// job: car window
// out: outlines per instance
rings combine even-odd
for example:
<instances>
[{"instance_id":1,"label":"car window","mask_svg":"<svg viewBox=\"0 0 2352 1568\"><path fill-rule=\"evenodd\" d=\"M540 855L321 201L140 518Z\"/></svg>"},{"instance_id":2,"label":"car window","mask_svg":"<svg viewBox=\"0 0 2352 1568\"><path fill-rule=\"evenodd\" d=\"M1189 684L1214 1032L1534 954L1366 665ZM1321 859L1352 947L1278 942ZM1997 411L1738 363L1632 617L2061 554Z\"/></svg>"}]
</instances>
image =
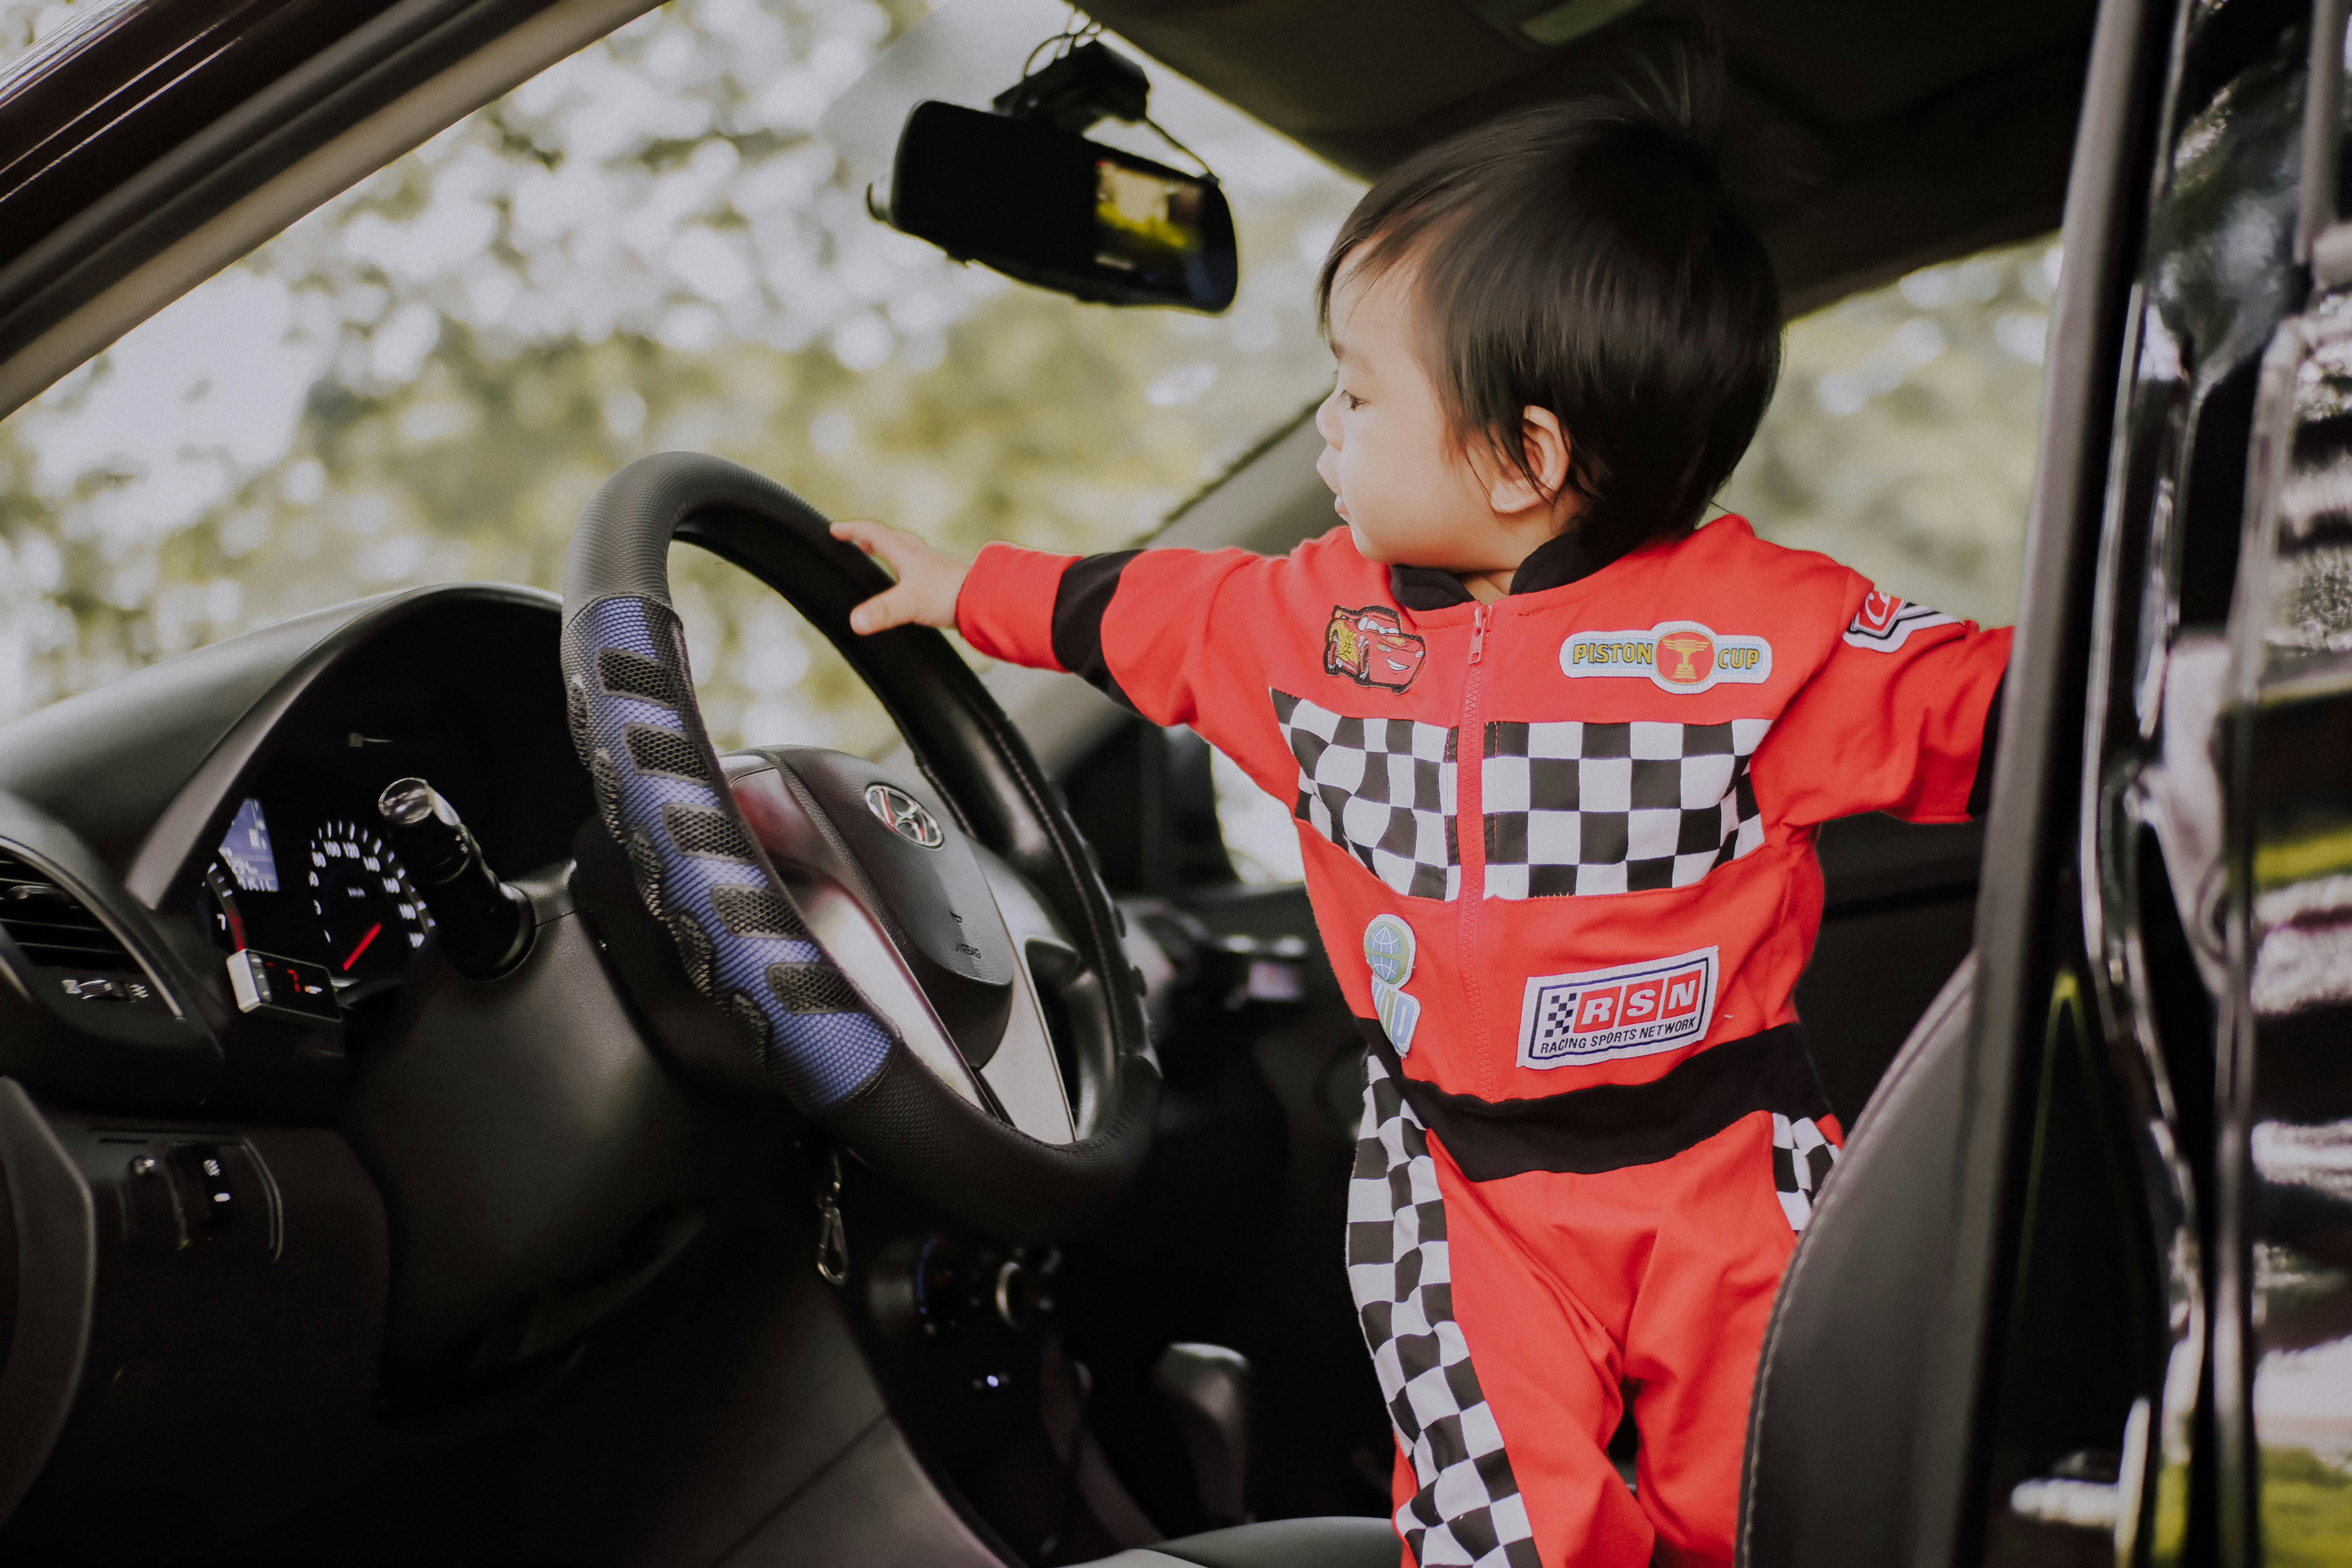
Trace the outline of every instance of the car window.
<instances>
[{"instance_id":1,"label":"car window","mask_svg":"<svg viewBox=\"0 0 2352 1568\"><path fill-rule=\"evenodd\" d=\"M965 267L871 220L858 183L813 132L819 115L925 7L904 0L674 0L446 131L206 282L0 426L0 721L187 647L360 595L442 579L497 579L557 586L566 540L594 486L634 458L667 448L706 449L770 473L835 515L878 516L966 551L993 537L1076 552L1129 543L1319 393L1328 374L1311 310L1311 268L1360 185L1154 64L1152 113L1217 170L1231 197L1244 263L1239 300L1221 317L1087 306ZM745 574L685 549L673 565L709 720L719 743L810 742L873 750L887 723L840 658ZM89 5L0 0L0 65L88 13Z\"/></svg>"},{"instance_id":2,"label":"car window","mask_svg":"<svg viewBox=\"0 0 2352 1568\"><path fill-rule=\"evenodd\" d=\"M2062 253L2049 237L1914 272L1888 287L1855 295L1790 325L1781 383L1755 442L1718 500L1775 542L1828 552L1893 593L1984 625L2008 625L2015 616L2041 416L2043 348Z\"/></svg>"},{"instance_id":3,"label":"car window","mask_svg":"<svg viewBox=\"0 0 2352 1568\"><path fill-rule=\"evenodd\" d=\"M1719 498L1722 510L1746 515L1762 536L1790 547L1825 552L1895 594L1989 626L2010 624L2017 603L2042 404L2042 356L2062 253L2045 238L1921 270L1790 323L1780 387L1749 451ZM1235 764L1216 758L1219 821L1237 870L1246 882L1297 881L1303 871L1288 805L1265 795Z\"/></svg>"}]
</instances>

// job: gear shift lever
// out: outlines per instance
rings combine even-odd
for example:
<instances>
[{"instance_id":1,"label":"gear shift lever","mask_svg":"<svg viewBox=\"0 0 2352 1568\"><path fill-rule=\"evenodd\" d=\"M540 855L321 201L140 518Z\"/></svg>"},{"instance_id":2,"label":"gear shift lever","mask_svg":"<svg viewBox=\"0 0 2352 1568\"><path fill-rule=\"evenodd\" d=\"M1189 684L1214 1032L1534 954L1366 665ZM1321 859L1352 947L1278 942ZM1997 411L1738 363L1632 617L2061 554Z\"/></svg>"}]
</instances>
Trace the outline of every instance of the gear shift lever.
<instances>
[{"instance_id":1,"label":"gear shift lever","mask_svg":"<svg viewBox=\"0 0 2352 1568\"><path fill-rule=\"evenodd\" d=\"M1174 1342L1166 1348L1154 1368L1153 1384L1172 1404L1193 1469L1199 1500L1212 1529L1245 1522L1244 1485L1248 1462L1249 1408L1253 1374L1248 1358L1229 1348L1207 1343Z\"/></svg>"}]
</instances>

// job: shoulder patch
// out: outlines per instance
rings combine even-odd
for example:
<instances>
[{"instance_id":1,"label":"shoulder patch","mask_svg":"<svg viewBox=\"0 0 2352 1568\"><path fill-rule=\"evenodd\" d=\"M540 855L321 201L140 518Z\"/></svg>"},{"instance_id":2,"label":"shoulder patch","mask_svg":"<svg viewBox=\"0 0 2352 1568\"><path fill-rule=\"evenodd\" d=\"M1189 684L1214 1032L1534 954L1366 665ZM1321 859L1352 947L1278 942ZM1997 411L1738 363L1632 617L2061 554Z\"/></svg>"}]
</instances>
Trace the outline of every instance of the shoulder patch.
<instances>
[{"instance_id":1,"label":"shoulder patch","mask_svg":"<svg viewBox=\"0 0 2352 1568\"><path fill-rule=\"evenodd\" d=\"M1844 633L1843 640L1850 646L1886 654L1901 649L1912 631L1933 626L1958 624L1956 618L1874 588L1865 598Z\"/></svg>"},{"instance_id":2,"label":"shoulder patch","mask_svg":"<svg viewBox=\"0 0 2352 1568\"><path fill-rule=\"evenodd\" d=\"M1427 649L1421 637L1405 631L1398 613L1385 605L1351 608L1335 605L1327 629L1323 665L1327 674L1346 676L1360 685L1401 691L1407 689L1419 671Z\"/></svg>"},{"instance_id":3,"label":"shoulder patch","mask_svg":"<svg viewBox=\"0 0 2352 1568\"><path fill-rule=\"evenodd\" d=\"M1769 679L1772 667L1771 644L1762 637L1720 634L1695 621L1665 621L1647 630L1575 632L1560 645L1559 662L1563 673L1571 679L1600 677L1645 677L1662 689L1677 694L1696 694L1721 683L1759 684Z\"/></svg>"}]
</instances>

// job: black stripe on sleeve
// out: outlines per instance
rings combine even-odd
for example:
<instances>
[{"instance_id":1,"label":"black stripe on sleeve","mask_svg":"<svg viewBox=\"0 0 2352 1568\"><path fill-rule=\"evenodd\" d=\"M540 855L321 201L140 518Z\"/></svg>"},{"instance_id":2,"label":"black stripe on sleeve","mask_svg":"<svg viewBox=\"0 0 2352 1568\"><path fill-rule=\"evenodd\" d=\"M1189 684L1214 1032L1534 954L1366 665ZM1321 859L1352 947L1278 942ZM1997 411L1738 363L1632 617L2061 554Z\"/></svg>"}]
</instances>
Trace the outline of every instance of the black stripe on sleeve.
<instances>
[{"instance_id":1,"label":"black stripe on sleeve","mask_svg":"<svg viewBox=\"0 0 2352 1568\"><path fill-rule=\"evenodd\" d=\"M1999 735L2006 688L2005 669L1988 707L1978 765L1967 803L1968 813L1973 818L1982 818L1989 809L1993 783Z\"/></svg>"},{"instance_id":2,"label":"black stripe on sleeve","mask_svg":"<svg viewBox=\"0 0 2352 1568\"><path fill-rule=\"evenodd\" d=\"M1051 619L1051 642L1055 659L1067 670L1079 675L1126 708L1139 712L1106 664L1101 645L1101 626L1126 566L1140 552L1131 550L1084 557L1069 565L1060 580Z\"/></svg>"}]
</instances>

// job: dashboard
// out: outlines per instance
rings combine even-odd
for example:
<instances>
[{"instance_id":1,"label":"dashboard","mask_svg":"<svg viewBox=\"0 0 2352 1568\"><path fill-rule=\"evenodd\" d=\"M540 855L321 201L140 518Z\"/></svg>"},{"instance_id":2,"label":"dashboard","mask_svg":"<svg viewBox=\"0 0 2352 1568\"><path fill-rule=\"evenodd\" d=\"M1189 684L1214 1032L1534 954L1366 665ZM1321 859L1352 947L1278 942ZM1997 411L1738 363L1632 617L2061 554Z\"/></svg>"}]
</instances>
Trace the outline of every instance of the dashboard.
<instances>
[{"instance_id":1,"label":"dashboard","mask_svg":"<svg viewBox=\"0 0 2352 1568\"><path fill-rule=\"evenodd\" d=\"M535 616L488 615L469 613L463 635L427 625L356 653L279 726L238 784L212 806L221 827L208 852L187 866L165 910L194 921L223 956L254 955L226 967L241 1009L254 1012L253 994L276 994L280 1020L300 1024L306 1012L321 1021L399 983L433 932L432 915L375 805L385 786L403 778L426 778L474 828L493 865L506 877L520 876L562 858L589 805L562 720L551 626ZM287 1008L290 984L303 1001ZM453 658L444 638L464 650Z\"/></svg>"},{"instance_id":2,"label":"dashboard","mask_svg":"<svg viewBox=\"0 0 2352 1568\"><path fill-rule=\"evenodd\" d=\"M85 974L31 963L0 918L0 974L47 1016L43 1030L0 1018L9 1070L33 1087L118 1104L249 1106L278 1115L330 1117L335 1065L355 1037L395 1010L402 982L428 948L433 919L374 803L392 781L422 776L458 810L500 876L516 879L563 860L593 805L565 726L557 651L560 612L553 596L519 589L462 585L387 596L200 650L0 729L0 849L37 868L115 937L134 963ZM288 1100L289 1086L308 1082L318 1092Z\"/></svg>"},{"instance_id":3,"label":"dashboard","mask_svg":"<svg viewBox=\"0 0 2352 1568\"><path fill-rule=\"evenodd\" d=\"M564 726L555 647L556 617L528 605L457 600L423 609L393 630L353 649L277 723L236 784L210 805L220 828L207 853L190 858L163 913L193 921L217 952L241 1021L257 1015L296 1028L331 1029L349 1009L395 989L432 934L432 917L375 805L386 785L403 778L426 778L473 827L495 869L518 878L562 858L591 804Z\"/></svg>"}]
</instances>

